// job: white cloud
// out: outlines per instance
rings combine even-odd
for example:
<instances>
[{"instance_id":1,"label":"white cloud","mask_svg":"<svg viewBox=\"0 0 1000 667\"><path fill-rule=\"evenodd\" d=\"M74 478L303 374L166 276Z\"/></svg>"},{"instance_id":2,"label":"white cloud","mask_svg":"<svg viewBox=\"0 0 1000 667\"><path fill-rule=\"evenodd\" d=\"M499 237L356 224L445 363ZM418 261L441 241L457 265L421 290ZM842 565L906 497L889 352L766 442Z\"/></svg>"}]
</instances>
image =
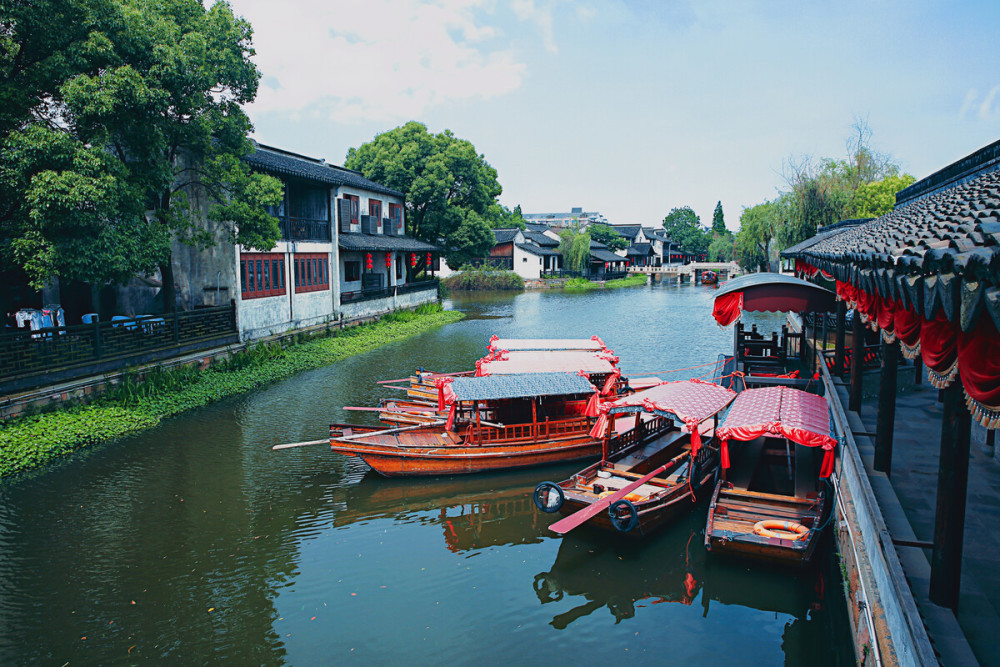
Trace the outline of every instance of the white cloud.
<instances>
[{"instance_id":1,"label":"white cloud","mask_svg":"<svg viewBox=\"0 0 1000 667\"><path fill-rule=\"evenodd\" d=\"M959 112L959 120L963 120L971 110L979 93L975 88L971 88L967 93Z\"/></svg>"},{"instance_id":2,"label":"white cloud","mask_svg":"<svg viewBox=\"0 0 1000 667\"><path fill-rule=\"evenodd\" d=\"M994 101L1000 91L1000 86L994 86L986 96L980 106L978 115L980 119L985 120L989 118L992 114L992 109Z\"/></svg>"},{"instance_id":3,"label":"white cloud","mask_svg":"<svg viewBox=\"0 0 1000 667\"><path fill-rule=\"evenodd\" d=\"M541 34L543 44L546 50L552 53L557 53L557 48L554 39L552 11L551 6L539 7L535 0L512 0L511 7L517 17L523 21L535 23Z\"/></svg>"},{"instance_id":4,"label":"white cloud","mask_svg":"<svg viewBox=\"0 0 1000 667\"><path fill-rule=\"evenodd\" d=\"M449 102L497 97L519 88L526 68L509 48L497 43L502 31L485 20L492 18L492 2L485 0L302 0L280 3L268 0L231 0L235 14L244 16L254 27L255 60L263 75L256 101L248 108L251 115L270 112L284 113L293 118L303 115L325 117L337 122L394 121L420 117L427 109ZM528 18L544 23L544 13Z\"/></svg>"}]
</instances>

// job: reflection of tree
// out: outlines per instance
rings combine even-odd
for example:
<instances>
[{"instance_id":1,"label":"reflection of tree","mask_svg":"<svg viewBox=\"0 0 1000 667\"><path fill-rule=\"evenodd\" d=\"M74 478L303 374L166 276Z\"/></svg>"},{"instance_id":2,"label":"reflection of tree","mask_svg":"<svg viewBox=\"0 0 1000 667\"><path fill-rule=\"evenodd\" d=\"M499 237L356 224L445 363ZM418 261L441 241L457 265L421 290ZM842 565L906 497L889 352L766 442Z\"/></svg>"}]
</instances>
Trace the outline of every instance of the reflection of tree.
<instances>
[{"instance_id":1,"label":"reflection of tree","mask_svg":"<svg viewBox=\"0 0 1000 667\"><path fill-rule=\"evenodd\" d=\"M686 516L680 524L653 539L641 542L609 540L603 535L598 543L589 537L570 536L564 539L551 570L534 576L533 588L541 604L561 601L567 596L584 598L585 602L553 617L550 625L563 630L574 621L606 606L617 623L635 616L637 607L671 602L691 605L698 595L704 564L704 551L697 538L697 522Z\"/></svg>"}]
</instances>

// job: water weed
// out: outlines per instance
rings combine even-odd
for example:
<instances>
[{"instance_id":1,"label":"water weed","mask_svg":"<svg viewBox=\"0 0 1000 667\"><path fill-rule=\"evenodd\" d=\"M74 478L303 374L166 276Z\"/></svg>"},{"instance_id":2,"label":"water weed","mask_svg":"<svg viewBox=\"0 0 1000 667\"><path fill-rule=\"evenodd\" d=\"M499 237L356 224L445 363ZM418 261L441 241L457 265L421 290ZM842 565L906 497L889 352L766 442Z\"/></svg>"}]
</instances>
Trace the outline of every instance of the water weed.
<instances>
[{"instance_id":1,"label":"water weed","mask_svg":"<svg viewBox=\"0 0 1000 667\"><path fill-rule=\"evenodd\" d=\"M161 419L232 396L259 388L302 371L321 367L461 319L463 314L453 311L443 311L437 303L422 306L414 311L396 311L373 323L312 337L289 347L273 343L255 345L204 372L191 368L150 371L142 380L130 375L96 404L10 420L0 424L0 477L37 467L78 448L106 441L155 426Z\"/></svg>"}]
</instances>

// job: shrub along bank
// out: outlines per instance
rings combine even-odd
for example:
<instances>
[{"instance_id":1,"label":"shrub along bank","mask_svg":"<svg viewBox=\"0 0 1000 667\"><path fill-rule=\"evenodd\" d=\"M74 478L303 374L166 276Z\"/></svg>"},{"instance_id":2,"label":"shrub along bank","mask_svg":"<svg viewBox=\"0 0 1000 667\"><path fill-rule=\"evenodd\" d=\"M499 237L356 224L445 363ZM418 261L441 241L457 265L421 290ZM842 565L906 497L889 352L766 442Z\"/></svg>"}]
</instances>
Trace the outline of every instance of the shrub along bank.
<instances>
[{"instance_id":1,"label":"shrub along bank","mask_svg":"<svg viewBox=\"0 0 1000 667\"><path fill-rule=\"evenodd\" d=\"M475 268L467 266L463 266L460 272L443 279L441 283L445 289L458 291L469 290L524 290L524 280L514 272L487 268Z\"/></svg>"},{"instance_id":2,"label":"shrub along bank","mask_svg":"<svg viewBox=\"0 0 1000 667\"><path fill-rule=\"evenodd\" d=\"M582 278L573 278L567 281L564 287L567 289L579 290L600 289L612 289L626 287L644 286L646 283L646 276L641 274L634 274L621 279L610 280L603 283L595 282Z\"/></svg>"},{"instance_id":3,"label":"shrub along bank","mask_svg":"<svg viewBox=\"0 0 1000 667\"><path fill-rule=\"evenodd\" d=\"M412 311L400 311L386 315L376 322L333 332L313 335L285 348L276 343L255 346L203 371L185 368L168 371L154 371L141 381L126 379L96 404L33 416L15 418L0 425L0 476L34 468L81 447L98 443L155 426L161 419L281 380L301 371L320 367L461 319L462 313L442 310L440 304L427 304Z\"/></svg>"}]
</instances>

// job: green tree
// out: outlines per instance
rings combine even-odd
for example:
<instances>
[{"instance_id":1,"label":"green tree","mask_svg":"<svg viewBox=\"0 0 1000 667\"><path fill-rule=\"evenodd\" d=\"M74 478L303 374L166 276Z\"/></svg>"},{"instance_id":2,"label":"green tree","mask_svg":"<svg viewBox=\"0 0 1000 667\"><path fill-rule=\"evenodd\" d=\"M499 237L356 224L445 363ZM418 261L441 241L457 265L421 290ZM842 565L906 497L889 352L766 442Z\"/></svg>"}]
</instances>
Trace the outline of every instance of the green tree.
<instances>
[{"instance_id":1,"label":"green tree","mask_svg":"<svg viewBox=\"0 0 1000 667\"><path fill-rule=\"evenodd\" d=\"M281 200L280 181L253 172L239 159L253 148L247 137L252 127L241 107L256 96L259 73L252 62L251 27L221 1L206 10L199 0L4 0L0 31L0 66L6 75L0 82L0 251L4 260L23 267L36 288L58 276L98 283L127 280L134 273L160 269L165 309L172 310L175 301L171 249L174 239L204 248L217 242L188 198L191 192L206 197L209 219L228 226L229 240L254 249L270 249L281 235L276 221L264 208Z\"/></svg>"},{"instance_id":2,"label":"green tree","mask_svg":"<svg viewBox=\"0 0 1000 667\"><path fill-rule=\"evenodd\" d=\"M784 204L779 200L767 202L743 209L740 219L740 229L735 238L736 259L743 268L769 271L771 262L772 244L783 222L784 216Z\"/></svg>"},{"instance_id":3,"label":"green tree","mask_svg":"<svg viewBox=\"0 0 1000 667\"><path fill-rule=\"evenodd\" d=\"M618 232L608 225L600 223L595 223L588 226L588 233L592 239L606 245L613 250L623 250L628 248L629 244L628 240L621 236Z\"/></svg>"},{"instance_id":4,"label":"green tree","mask_svg":"<svg viewBox=\"0 0 1000 667\"><path fill-rule=\"evenodd\" d=\"M712 232L715 234L725 234L727 231L724 220L723 208L722 208L721 200L718 201L713 213Z\"/></svg>"},{"instance_id":5,"label":"green tree","mask_svg":"<svg viewBox=\"0 0 1000 667\"><path fill-rule=\"evenodd\" d=\"M502 191L496 172L470 142L456 137L448 130L433 136L422 123L411 121L404 125L378 135L371 141L348 151L345 166L360 171L368 178L405 193L408 230L416 238L433 243L443 243L446 249L446 259L450 266L460 266L463 258L484 256L492 244L489 221L498 222L502 210L495 201ZM488 244L481 241L488 235L491 240Z\"/></svg>"},{"instance_id":6,"label":"green tree","mask_svg":"<svg viewBox=\"0 0 1000 667\"><path fill-rule=\"evenodd\" d=\"M589 261L591 236L587 233L575 228L568 228L559 232L560 239L559 251L563 258L564 268L573 271L582 271Z\"/></svg>"},{"instance_id":7,"label":"green tree","mask_svg":"<svg viewBox=\"0 0 1000 667\"><path fill-rule=\"evenodd\" d=\"M877 181L860 185L856 191L853 203L853 211L854 217L879 217L892 211L895 205L895 194L913 184L916 179L909 174L891 175Z\"/></svg>"},{"instance_id":8,"label":"green tree","mask_svg":"<svg viewBox=\"0 0 1000 667\"><path fill-rule=\"evenodd\" d=\"M734 237L728 230L726 233L720 234L714 237L711 241L708 248L708 261L713 262L725 262L732 261L734 257Z\"/></svg>"},{"instance_id":9,"label":"green tree","mask_svg":"<svg viewBox=\"0 0 1000 667\"><path fill-rule=\"evenodd\" d=\"M526 223L523 217L520 205L515 206L514 209L510 209L498 203L494 203L490 207L485 218L486 223L493 229L508 229L517 228L522 230L526 230Z\"/></svg>"},{"instance_id":10,"label":"green tree","mask_svg":"<svg viewBox=\"0 0 1000 667\"><path fill-rule=\"evenodd\" d=\"M679 244L684 250L698 254L707 253L710 239L701 227L699 216L688 206L672 208L663 221L663 225L670 239Z\"/></svg>"}]
</instances>

